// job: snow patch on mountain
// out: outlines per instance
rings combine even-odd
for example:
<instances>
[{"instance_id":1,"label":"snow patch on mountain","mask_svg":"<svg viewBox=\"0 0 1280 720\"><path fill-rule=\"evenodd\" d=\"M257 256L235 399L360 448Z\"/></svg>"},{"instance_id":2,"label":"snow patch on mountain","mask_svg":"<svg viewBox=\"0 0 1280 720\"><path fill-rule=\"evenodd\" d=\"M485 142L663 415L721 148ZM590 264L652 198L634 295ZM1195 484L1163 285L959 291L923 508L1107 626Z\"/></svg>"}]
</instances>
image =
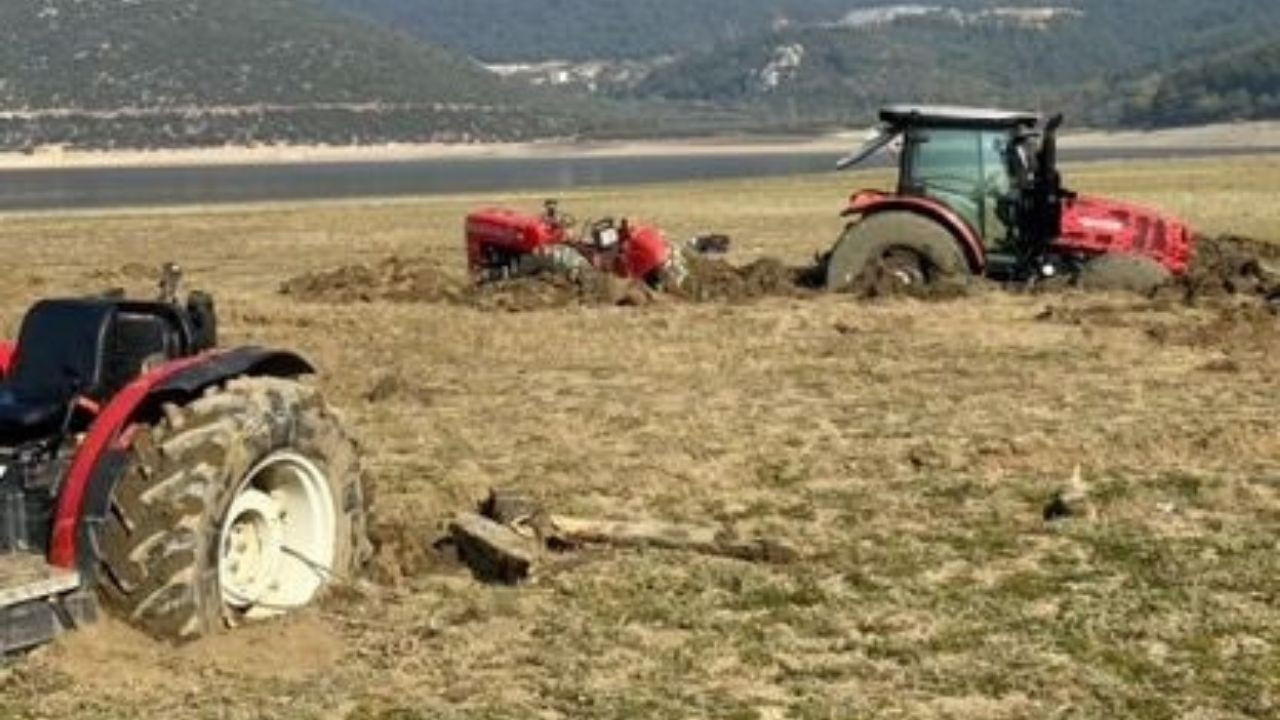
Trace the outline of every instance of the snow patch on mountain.
<instances>
[{"instance_id":1,"label":"snow patch on mountain","mask_svg":"<svg viewBox=\"0 0 1280 720\"><path fill-rule=\"evenodd\" d=\"M987 23L998 23L1016 25L1046 31L1054 23L1067 19L1084 16L1083 11L1077 8L1051 6L1047 7L1001 6L969 11L936 5L916 4L900 4L852 10L835 22L827 24L828 27L855 28L865 28L886 25L903 19L926 17L945 19L964 25Z\"/></svg>"},{"instance_id":2,"label":"snow patch on mountain","mask_svg":"<svg viewBox=\"0 0 1280 720\"><path fill-rule=\"evenodd\" d=\"M634 60L600 60L578 61L554 60L530 63L483 64L484 69L502 77L517 79L537 86L570 87L594 93L603 90L634 86L645 79L654 69L673 62L674 58L662 57L644 61Z\"/></svg>"}]
</instances>

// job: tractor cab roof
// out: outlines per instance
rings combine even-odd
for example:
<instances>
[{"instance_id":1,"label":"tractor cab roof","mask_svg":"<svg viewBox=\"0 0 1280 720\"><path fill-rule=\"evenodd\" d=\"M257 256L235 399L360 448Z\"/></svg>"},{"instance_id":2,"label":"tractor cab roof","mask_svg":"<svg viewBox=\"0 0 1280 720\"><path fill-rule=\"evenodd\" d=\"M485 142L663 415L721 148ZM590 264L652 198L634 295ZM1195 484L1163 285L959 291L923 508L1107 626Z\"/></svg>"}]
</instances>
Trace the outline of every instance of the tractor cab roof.
<instances>
[{"instance_id":1,"label":"tractor cab roof","mask_svg":"<svg viewBox=\"0 0 1280 720\"><path fill-rule=\"evenodd\" d=\"M894 105L883 108L880 113L880 119L884 123L895 128L918 127L940 127L990 129L1014 129L1036 127L1043 118L1039 113L1007 110L934 105Z\"/></svg>"},{"instance_id":2,"label":"tractor cab roof","mask_svg":"<svg viewBox=\"0 0 1280 720\"><path fill-rule=\"evenodd\" d=\"M837 169L846 169L862 162L897 140L909 130L919 128L940 128L970 130L996 130L1009 132L1024 137L1032 136L1046 119L1040 113L954 106L901 104L884 107L880 113L881 123L862 146L838 162ZM1061 121L1061 116L1056 116L1047 126L1051 133Z\"/></svg>"}]
</instances>

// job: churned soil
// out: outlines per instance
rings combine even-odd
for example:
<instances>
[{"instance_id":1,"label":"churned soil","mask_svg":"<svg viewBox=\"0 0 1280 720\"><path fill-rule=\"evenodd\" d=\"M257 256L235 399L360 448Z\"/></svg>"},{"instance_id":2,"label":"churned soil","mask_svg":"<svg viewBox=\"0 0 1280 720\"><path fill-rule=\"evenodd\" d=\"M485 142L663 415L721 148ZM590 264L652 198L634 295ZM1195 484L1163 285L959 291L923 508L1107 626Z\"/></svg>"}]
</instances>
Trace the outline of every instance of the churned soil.
<instances>
[{"instance_id":1,"label":"churned soil","mask_svg":"<svg viewBox=\"0 0 1280 720\"><path fill-rule=\"evenodd\" d=\"M578 306L647 306L669 299L687 302L742 302L771 297L810 298L820 293L823 277L821 260L805 266L790 265L769 256L740 265L722 258L689 253L686 258L687 279L680 287L658 292L641 283L591 271L571 275L553 272L474 284L452 275L427 258L391 256L375 264L354 264L296 276L281 284L280 293L304 302L339 303L386 301L400 303L445 303L492 311L524 312ZM1157 299L1195 304L1227 298L1280 299L1280 245L1238 236L1201 237L1190 273L1157 292ZM867 272L848 293L865 300L903 295L927 299L947 299L964 295L985 284L980 282L921 287L907 287L885 273Z\"/></svg>"},{"instance_id":2,"label":"churned soil","mask_svg":"<svg viewBox=\"0 0 1280 720\"><path fill-rule=\"evenodd\" d=\"M1202 300L1232 296L1247 296L1263 298L1274 298L1280 294L1280 244L1232 235L1223 235L1215 237L1201 237L1196 244L1196 257L1188 274L1174 283L1172 289L1176 292L1180 291L1186 301L1193 304Z\"/></svg>"},{"instance_id":3,"label":"churned soil","mask_svg":"<svg viewBox=\"0 0 1280 720\"><path fill-rule=\"evenodd\" d=\"M282 284L280 293L305 302L343 303L385 301L398 302L445 302L457 299L462 293L464 285L424 258L406 258L391 256L374 265L360 264L347 265L329 270L307 273L293 277Z\"/></svg>"}]
</instances>

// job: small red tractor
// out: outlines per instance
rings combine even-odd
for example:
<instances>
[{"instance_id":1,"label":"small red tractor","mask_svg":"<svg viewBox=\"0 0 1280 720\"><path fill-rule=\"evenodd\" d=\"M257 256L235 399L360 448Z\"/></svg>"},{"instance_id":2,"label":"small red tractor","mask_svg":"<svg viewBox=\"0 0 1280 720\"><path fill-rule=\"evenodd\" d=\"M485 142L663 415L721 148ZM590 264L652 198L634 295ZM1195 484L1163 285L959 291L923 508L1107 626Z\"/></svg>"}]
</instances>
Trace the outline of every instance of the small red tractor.
<instances>
[{"instance_id":1,"label":"small red tractor","mask_svg":"<svg viewBox=\"0 0 1280 720\"><path fill-rule=\"evenodd\" d=\"M867 190L856 192L842 215L850 219L840 240L825 258L825 284L831 290L843 290L868 273L883 274L906 286L963 281L970 276L984 276L1002 282L1032 284L1056 278L1069 278L1086 287L1149 291L1174 276L1186 274L1193 255L1193 234L1185 223L1154 211L1113 200L1079 195L1064 189L1057 162L1057 134L1063 116L1045 117L1035 113L928 106L895 106L882 109L878 131L863 147L839 163L838 169L850 168L886 148L896 147L900 166L896 193Z\"/></svg>"},{"instance_id":2,"label":"small red tractor","mask_svg":"<svg viewBox=\"0 0 1280 720\"><path fill-rule=\"evenodd\" d=\"M356 448L338 419L314 389L297 381L314 368L293 352L255 347L216 349L216 317L211 296L196 292L179 301L176 268L168 267L160 301L137 301L115 296L39 300L25 315L16 343L0 342L0 655L31 648L97 617L99 603L153 636L183 642L226 627L281 614L307 604L335 580L348 578L367 554L365 505Z\"/></svg>"},{"instance_id":3,"label":"small red tractor","mask_svg":"<svg viewBox=\"0 0 1280 720\"><path fill-rule=\"evenodd\" d=\"M670 245L657 227L609 218L584 223L584 231L575 234L576 220L559 210L557 201L547 200L542 214L535 215L504 208L486 208L469 213L465 223L465 239L469 271L478 283L553 271L572 274L590 269L645 283L655 288L682 281L685 271L682 253Z\"/></svg>"}]
</instances>

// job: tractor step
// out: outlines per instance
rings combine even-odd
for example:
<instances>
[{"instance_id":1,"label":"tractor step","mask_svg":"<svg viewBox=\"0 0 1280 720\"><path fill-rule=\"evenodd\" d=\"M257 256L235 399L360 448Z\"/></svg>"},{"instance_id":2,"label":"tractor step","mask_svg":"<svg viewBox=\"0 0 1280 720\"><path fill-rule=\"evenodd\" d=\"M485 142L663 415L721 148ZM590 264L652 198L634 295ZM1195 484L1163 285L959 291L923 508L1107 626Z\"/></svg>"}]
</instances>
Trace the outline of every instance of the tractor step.
<instances>
[{"instance_id":1,"label":"tractor step","mask_svg":"<svg viewBox=\"0 0 1280 720\"><path fill-rule=\"evenodd\" d=\"M83 589L79 572L50 566L42 556L20 552L0 554L0 656L32 648L52 640L64 631L92 622L97 616L96 600L91 592Z\"/></svg>"}]
</instances>

